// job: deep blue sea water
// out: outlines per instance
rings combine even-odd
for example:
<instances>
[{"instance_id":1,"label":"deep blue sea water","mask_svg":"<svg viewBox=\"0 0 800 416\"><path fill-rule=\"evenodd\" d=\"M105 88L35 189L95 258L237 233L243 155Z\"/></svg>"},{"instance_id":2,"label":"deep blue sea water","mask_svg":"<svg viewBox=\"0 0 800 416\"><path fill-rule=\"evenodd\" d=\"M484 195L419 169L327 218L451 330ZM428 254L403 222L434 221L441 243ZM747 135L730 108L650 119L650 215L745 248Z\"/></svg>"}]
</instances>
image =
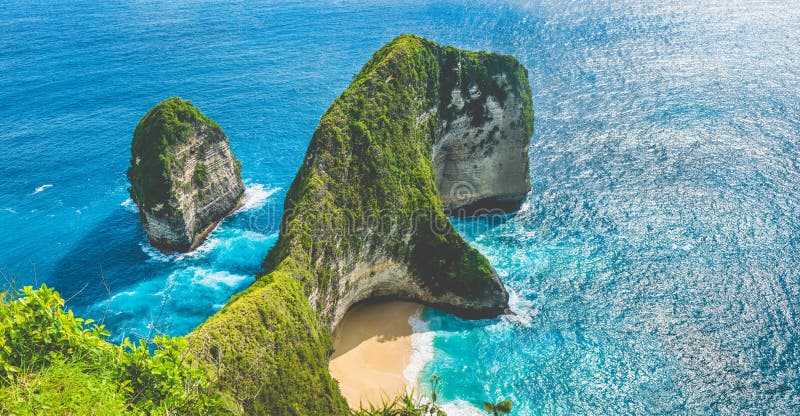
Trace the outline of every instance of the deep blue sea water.
<instances>
[{"instance_id":1,"label":"deep blue sea water","mask_svg":"<svg viewBox=\"0 0 800 416\"><path fill-rule=\"evenodd\" d=\"M779 1L639 2L405 2L7 1L0 3L0 272L20 285L43 281L59 290L77 313L104 320L116 336L147 336L155 328L174 334L185 334L248 284L275 239L284 193L294 176L319 117L376 49L400 33L415 33L448 45L513 54L529 68L537 120L530 150L532 192L520 213L502 221L458 220L457 227L473 245L486 254L511 291L515 317L469 323L429 309L424 317L434 334L434 358L420 375L423 380L435 371L444 379L443 399L464 413L487 398L512 398L516 414L800 414L800 114L800 3ZM249 205L221 225L199 251L185 256L163 256L150 249L126 192L130 139L137 121L154 103L174 94L190 99L224 128L243 167ZM113 295L108 303L101 272Z\"/></svg>"}]
</instances>

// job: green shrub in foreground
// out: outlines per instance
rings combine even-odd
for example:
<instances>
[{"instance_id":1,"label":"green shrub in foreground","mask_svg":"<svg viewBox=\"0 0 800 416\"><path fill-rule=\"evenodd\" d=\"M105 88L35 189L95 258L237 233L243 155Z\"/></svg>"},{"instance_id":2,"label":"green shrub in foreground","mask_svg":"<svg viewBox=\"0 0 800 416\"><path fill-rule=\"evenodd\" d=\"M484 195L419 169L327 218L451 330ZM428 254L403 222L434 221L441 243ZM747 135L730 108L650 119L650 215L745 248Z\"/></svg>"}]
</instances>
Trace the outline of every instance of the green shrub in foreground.
<instances>
[{"instance_id":1,"label":"green shrub in foreground","mask_svg":"<svg viewBox=\"0 0 800 416\"><path fill-rule=\"evenodd\" d=\"M392 399L385 397L380 404L372 403L368 404L368 407L361 406L361 409L352 412L352 416L448 416L437 404L438 394L441 387L441 381L439 376L435 374L429 380L431 392L429 398L423 398L415 397L413 392L407 393Z\"/></svg>"},{"instance_id":2,"label":"green shrub in foreground","mask_svg":"<svg viewBox=\"0 0 800 416\"><path fill-rule=\"evenodd\" d=\"M203 373L192 366L186 353L186 342L183 338L157 337L149 345L143 341L135 345L126 338L121 345L112 344L105 339L109 334L102 325L94 325L92 321L75 317L71 311L63 311L64 301L56 291L43 285L38 290L28 286L17 292L0 294L0 414L32 415L61 414L216 414L225 413L206 381Z\"/></svg>"},{"instance_id":3,"label":"green shrub in foreground","mask_svg":"<svg viewBox=\"0 0 800 416\"><path fill-rule=\"evenodd\" d=\"M0 414L5 415L201 415L232 414L221 404L216 388L208 383L204 372L193 365L187 353L187 343L184 337L157 336L150 344L142 341L135 345L126 338L120 346L106 341L109 334L102 325L95 325L92 320L75 317L71 310L64 311L64 301L54 289L42 285L38 290L26 285L20 292L0 293ZM435 375L430 379L431 395L423 400L410 393L351 412L353 416L447 416L436 404L440 387L439 377ZM510 401L494 405L502 414L505 406L510 410Z\"/></svg>"}]
</instances>

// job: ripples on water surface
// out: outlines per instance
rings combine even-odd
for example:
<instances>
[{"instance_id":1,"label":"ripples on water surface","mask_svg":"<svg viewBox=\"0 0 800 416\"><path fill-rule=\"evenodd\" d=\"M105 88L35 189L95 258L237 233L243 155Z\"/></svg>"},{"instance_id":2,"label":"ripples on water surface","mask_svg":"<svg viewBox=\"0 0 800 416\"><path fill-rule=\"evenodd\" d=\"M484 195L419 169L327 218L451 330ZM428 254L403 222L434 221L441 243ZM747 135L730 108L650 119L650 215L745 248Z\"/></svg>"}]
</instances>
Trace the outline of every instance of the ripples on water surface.
<instances>
[{"instance_id":1,"label":"ripples on water surface","mask_svg":"<svg viewBox=\"0 0 800 416\"><path fill-rule=\"evenodd\" d=\"M465 405L496 397L513 398L517 414L800 413L800 352L797 321L800 309L800 6L787 2L721 2L624 5L604 2L492 3L301 3L134 2L119 4L10 2L0 5L0 265L5 273L30 282L32 261L37 264L38 276L69 296L89 283L70 305L97 318L105 310L105 294L98 277L101 265L113 294L108 321L115 333L146 333L149 320L161 319L172 333L185 333L249 282L275 237L280 204L320 115L375 49L399 33L411 32L461 47L514 54L529 68L536 111L536 131L531 143L532 194L522 212L500 223L461 220L456 226L490 259L512 291L517 316L499 321L465 322L431 310L425 315L435 334L435 358L421 374L439 373L445 381L444 398L461 413L471 412ZM200 254L166 259L148 250L136 215L126 203L125 177L131 133L139 117L157 101L172 94L191 99L226 129L253 193L281 189L225 222Z\"/></svg>"}]
</instances>

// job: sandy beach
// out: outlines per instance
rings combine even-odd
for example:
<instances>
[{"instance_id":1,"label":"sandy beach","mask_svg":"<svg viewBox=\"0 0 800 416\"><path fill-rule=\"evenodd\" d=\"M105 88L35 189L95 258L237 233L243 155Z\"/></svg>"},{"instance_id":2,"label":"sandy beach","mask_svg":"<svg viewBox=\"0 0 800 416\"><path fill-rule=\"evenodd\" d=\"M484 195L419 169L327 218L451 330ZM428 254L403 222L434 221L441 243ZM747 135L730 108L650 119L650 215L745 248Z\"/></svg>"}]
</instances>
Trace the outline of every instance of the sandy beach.
<instances>
[{"instance_id":1,"label":"sandy beach","mask_svg":"<svg viewBox=\"0 0 800 416\"><path fill-rule=\"evenodd\" d=\"M403 377L403 371L409 364L412 354L411 335L413 331L407 320L418 311L419 305L406 302L393 301L384 303L358 306L347 313L334 334L333 343L335 351L330 363L330 372L339 383L342 393L347 400L351 408L358 408L362 402L366 407L368 402L378 403L387 395L391 397L406 391L409 382Z\"/></svg>"}]
</instances>

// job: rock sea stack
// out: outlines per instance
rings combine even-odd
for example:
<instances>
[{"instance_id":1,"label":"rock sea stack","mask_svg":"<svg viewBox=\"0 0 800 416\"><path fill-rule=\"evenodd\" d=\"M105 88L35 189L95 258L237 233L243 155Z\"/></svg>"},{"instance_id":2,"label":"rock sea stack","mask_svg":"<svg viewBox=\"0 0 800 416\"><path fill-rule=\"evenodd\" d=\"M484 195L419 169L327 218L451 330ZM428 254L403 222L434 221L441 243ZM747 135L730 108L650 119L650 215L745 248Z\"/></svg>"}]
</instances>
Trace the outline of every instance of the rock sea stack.
<instances>
[{"instance_id":1,"label":"rock sea stack","mask_svg":"<svg viewBox=\"0 0 800 416\"><path fill-rule=\"evenodd\" d=\"M507 309L508 294L486 258L468 245L452 227L446 215L469 215L481 212L507 213L518 208L530 189L528 147L533 127L531 92L525 68L513 57L446 47L412 35L402 35L377 52L323 116L309 146L305 160L287 195L284 232L264 263L266 273L279 269L284 259L303 260L311 275L304 283L313 308L332 330L353 304L378 298L401 299L433 306L462 317L473 319L496 317Z\"/></svg>"},{"instance_id":2,"label":"rock sea stack","mask_svg":"<svg viewBox=\"0 0 800 416\"><path fill-rule=\"evenodd\" d=\"M173 97L163 101L148 111L138 124L133 135L130 166L127 175L131 185L129 190L131 197L137 204L142 222L152 245L162 251L186 252L196 248L222 219L240 205L245 190L241 177L241 165L230 150L228 138L214 121L200 112L191 102Z\"/></svg>"}]
</instances>

